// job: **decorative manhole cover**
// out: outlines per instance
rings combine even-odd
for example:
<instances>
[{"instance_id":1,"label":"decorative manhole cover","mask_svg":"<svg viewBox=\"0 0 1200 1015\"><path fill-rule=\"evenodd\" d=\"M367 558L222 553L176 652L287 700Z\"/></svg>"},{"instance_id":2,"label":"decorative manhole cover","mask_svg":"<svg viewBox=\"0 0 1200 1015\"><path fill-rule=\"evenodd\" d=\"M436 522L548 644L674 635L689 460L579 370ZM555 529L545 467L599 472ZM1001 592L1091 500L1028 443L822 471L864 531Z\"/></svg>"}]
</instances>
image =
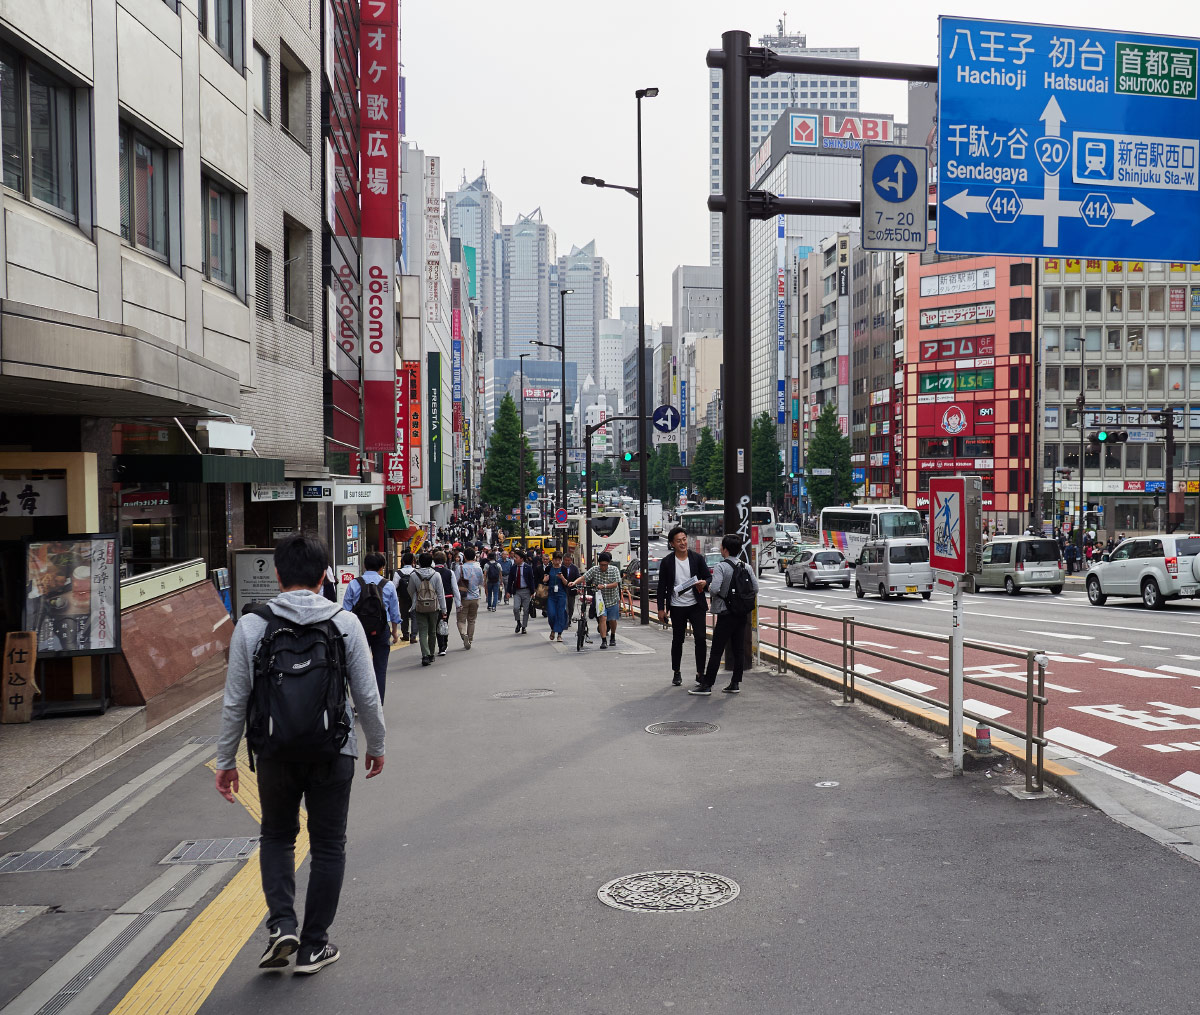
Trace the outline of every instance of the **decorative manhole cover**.
<instances>
[{"instance_id":1,"label":"decorative manhole cover","mask_svg":"<svg viewBox=\"0 0 1200 1015\"><path fill-rule=\"evenodd\" d=\"M740 889L737 883L719 875L698 871L669 870L639 873L618 878L603 885L597 892L598 898L608 906L625 911L655 913L699 911L715 908L731 901L738 896Z\"/></svg>"},{"instance_id":2,"label":"decorative manhole cover","mask_svg":"<svg viewBox=\"0 0 1200 1015\"><path fill-rule=\"evenodd\" d=\"M516 689L518 690L502 691L491 696L496 699L531 698L535 698L553 695L555 692L550 689Z\"/></svg>"},{"instance_id":3,"label":"decorative manhole cover","mask_svg":"<svg viewBox=\"0 0 1200 1015\"><path fill-rule=\"evenodd\" d=\"M834 788L840 785L837 781L822 781L814 784L816 788Z\"/></svg>"},{"instance_id":4,"label":"decorative manhole cover","mask_svg":"<svg viewBox=\"0 0 1200 1015\"><path fill-rule=\"evenodd\" d=\"M685 736L715 732L719 729L718 725L712 723L691 721L670 721L652 724L646 727L646 732L656 735L673 736Z\"/></svg>"}]
</instances>

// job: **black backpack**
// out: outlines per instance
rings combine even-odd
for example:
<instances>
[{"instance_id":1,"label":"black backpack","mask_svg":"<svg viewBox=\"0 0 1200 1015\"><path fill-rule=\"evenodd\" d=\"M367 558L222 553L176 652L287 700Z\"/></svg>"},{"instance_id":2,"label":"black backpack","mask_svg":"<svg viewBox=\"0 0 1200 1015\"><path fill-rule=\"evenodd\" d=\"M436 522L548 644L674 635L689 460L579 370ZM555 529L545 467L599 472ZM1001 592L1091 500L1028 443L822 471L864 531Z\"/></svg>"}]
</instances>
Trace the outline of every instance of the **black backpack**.
<instances>
[{"instance_id":1,"label":"black backpack","mask_svg":"<svg viewBox=\"0 0 1200 1015\"><path fill-rule=\"evenodd\" d=\"M338 756L352 729L347 717L348 666L343 636L331 619L304 626L279 617L266 605L256 606L252 612L268 622L253 658L253 682L247 710L246 737L252 771L256 758L282 757L305 761Z\"/></svg>"},{"instance_id":2,"label":"black backpack","mask_svg":"<svg viewBox=\"0 0 1200 1015\"><path fill-rule=\"evenodd\" d=\"M489 583L493 584L497 583L501 580L502 574L499 565L493 561L488 564L487 579Z\"/></svg>"},{"instance_id":3,"label":"black backpack","mask_svg":"<svg viewBox=\"0 0 1200 1015\"><path fill-rule=\"evenodd\" d=\"M387 613L382 594L382 582L370 584L360 577L356 579L360 587L360 594L351 612L359 619L368 638L376 637L387 628Z\"/></svg>"},{"instance_id":4,"label":"black backpack","mask_svg":"<svg viewBox=\"0 0 1200 1015\"><path fill-rule=\"evenodd\" d=\"M729 612L735 616L747 616L754 610L756 602L756 594L751 576L744 563L739 560L733 564L733 572L728 589L722 597Z\"/></svg>"}]
</instances>

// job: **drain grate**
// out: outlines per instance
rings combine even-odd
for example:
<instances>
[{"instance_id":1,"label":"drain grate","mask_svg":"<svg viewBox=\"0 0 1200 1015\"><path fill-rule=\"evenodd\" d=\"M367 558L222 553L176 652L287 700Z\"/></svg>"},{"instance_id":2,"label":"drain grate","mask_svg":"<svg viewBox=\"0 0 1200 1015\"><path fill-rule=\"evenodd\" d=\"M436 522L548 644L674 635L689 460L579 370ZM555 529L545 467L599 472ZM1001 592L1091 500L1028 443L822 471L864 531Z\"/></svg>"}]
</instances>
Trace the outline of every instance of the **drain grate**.
<instances>
[{"instance_id":1,"label":"drain grate","mask_svg":"<svg viewBox=\"0 0 1200 1015\"><path fill-rule=\"evenodd\" d=\"M220 738L219 735L205 735L203 736L196 736L189 739L184 743L191 745L214 745L218 743Z\"/></svg>"},{"instance_id":2,"label":"drain grate","mask_svg":"<svg viewBox=\"0 0 1200 1015\"><path fill-rule=\"evenodd\" d=\"M685 736L709 733L719 730L719 726L713 723L689 721L670 721L651 724L646 727L646 732L656 735L671 736Z\"/></svg>"},{"instance_id":3,"label":"drain grate","mask_svg":"<svg viewBox=\"0 0 1200 1015\"><path fill-rule=\"evenodd\" d=\"M0 857L0 874L53 871L74 869L85 859L96 851L96 847L14 852Z\"/></svg>"},{"instance_id":4,"label":"drain grate","mask_svg":"<svg viewBox=\"0 0 1200 1015\"><path fill-rule=\"evenodd\" d=\"M190 840L182 841L159 864L204 864L240 861L251 855L258 843L258 837L240 837L238 838L225 838Z\"/></svg>"},{"instance_id":5,"label":"drain grate","mask_svg":"<svg viewBox=\"0 0 1200 1015\"><path fill-rule=\"evenodd\" d=\"M701 871L668 870L639 873L618 878L603 885L597 892L599 900L613 908L633 912L659 913L700 911L718 907L734 900L740 892L740 886L731 879Z\"/></svg>"},{"instance_id":6,"label":"drain grate","mask_svg":"<svg viewBox=\"0 0 1200 1015\"><path fill-rule=\"evenodd\" d=\"M491 696L496 699L535 698L554 695L555 691L548 689L534 689L522 689L499 692Z\"/></svg>"}]
</instances>

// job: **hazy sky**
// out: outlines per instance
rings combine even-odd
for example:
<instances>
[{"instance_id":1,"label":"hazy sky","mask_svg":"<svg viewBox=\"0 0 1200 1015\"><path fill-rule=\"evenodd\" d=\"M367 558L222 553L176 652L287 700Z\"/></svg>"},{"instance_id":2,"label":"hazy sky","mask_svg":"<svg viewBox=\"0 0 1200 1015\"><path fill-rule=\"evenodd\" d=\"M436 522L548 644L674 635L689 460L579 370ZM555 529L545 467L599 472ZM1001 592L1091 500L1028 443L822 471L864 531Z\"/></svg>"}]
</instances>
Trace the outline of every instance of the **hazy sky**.
<instances>
[{"instance_id":1,"label":"hazy sky","mask_svg":"<svg viewBox=\"0 0 1200 1015\"><path fill-rule=\"evenodd\" d=\"M708 48L720 48L722 31L748 30L755 46L760 35L773 33L785 10L788 31L806 34L809 46L858 45L863 59L932 64L936 59L938 14L997 17L986 4L957 2L861 0L816 4L741 0L608 0L604 3L551 3L544 0L459 0L455 3L405 0L402 10L402 54L407 84L409 140L441 158L444 190L456 189L464 171L473 180L485 162L492 189L502 198L505 223L539 207L556 233L559 255L594 238L611 267L615 307L636 304L636 201L622 192L581 186L577 180L585 174L628 185L636 184L636 88L658 86L661 95L643 101L647 319L670 323L670 274L677 264L708 264ZM1084 3L1055 0L1007 0L1004 19L1200 37L1200 5L1191 0L1096 0ZM907 120L905 84L863 80L859 108Z\"/></svg>"}]
</instances>

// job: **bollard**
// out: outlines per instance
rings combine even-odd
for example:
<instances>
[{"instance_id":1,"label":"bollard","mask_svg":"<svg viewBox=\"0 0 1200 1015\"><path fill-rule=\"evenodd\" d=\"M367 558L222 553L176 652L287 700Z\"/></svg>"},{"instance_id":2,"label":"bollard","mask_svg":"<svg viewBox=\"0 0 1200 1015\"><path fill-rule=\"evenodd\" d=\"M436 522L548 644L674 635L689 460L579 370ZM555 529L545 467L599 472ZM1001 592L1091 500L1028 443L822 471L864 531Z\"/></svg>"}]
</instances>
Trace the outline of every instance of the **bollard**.
<instances>
[{"instance_id":1,"label":"bollard","mask_svg":"<svg viewBox=\"0 0 1200 1015\"><path fill-rule=\"evenodd\" d=\"M976 747L977 753L984 755L990 754L992 750L990 728L983 725L978 725L976 731Z\"/></svg>"}]
</instances>

